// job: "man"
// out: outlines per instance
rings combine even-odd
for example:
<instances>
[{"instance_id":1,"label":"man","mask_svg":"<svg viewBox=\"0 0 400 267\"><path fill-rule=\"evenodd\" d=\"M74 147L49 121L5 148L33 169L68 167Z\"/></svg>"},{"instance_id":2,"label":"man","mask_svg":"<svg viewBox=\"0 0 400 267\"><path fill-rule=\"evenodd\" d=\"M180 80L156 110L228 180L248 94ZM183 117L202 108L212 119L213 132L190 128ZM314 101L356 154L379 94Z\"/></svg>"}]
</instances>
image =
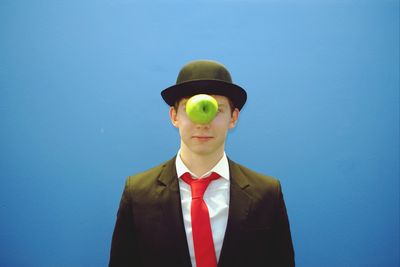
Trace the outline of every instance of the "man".
<instances>
[{"instance_id":1,"label":"man","mask_svg":"<svg viewBox=\"0 0 400 267\"><path fill-rule=\"evenodd\" d=\"M200 60L189 63L182 68L178 76L176 84L162 91L162 96L166 103L170 105L170 116L172 124L178 129L181 139L180 149L175 157L164 163L145 172L129 177L126 183L119 209L113 235L109 267L126 266L174 266L221 267L250 266L294 266L294 255L288 219L279 181L271 177L259 174L227 158L225 151L225 142L228 130L235 127L241 110L247 99L246 91L233 83L229 71L221 64L215 61ZM211 122L205 124L193 123L185 112L185 105L190 97L198 94L210 94L217 100L219 109L217 115Z\"/></svg>"}]
</instances>

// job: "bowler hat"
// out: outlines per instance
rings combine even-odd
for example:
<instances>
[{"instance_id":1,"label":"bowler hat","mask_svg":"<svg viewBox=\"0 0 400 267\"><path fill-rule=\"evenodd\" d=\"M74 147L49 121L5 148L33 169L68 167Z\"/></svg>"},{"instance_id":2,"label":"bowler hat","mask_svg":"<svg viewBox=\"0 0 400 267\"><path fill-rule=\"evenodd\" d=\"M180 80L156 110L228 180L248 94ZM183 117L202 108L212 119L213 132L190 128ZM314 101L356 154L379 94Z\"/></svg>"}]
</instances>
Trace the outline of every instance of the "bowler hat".
<instances>
[{"instance_id":1,"label":"bowler hat","mask_svg":"<svg viewBox=\"0 0 400 267\"><path fill-rule=\"evenodd\" d=\"M177 78L176 84L165 89L161 93L162 97L166 103L172 106L183 97L190 97L197 94L209 94L226 96L232 101L234 106L240 110L246 102L247 94L245 90L239 86L232 83L231 75L224 65L218 62L209 60L197 60L188 63L181 69Z\"/></svg>"}]
</instances>

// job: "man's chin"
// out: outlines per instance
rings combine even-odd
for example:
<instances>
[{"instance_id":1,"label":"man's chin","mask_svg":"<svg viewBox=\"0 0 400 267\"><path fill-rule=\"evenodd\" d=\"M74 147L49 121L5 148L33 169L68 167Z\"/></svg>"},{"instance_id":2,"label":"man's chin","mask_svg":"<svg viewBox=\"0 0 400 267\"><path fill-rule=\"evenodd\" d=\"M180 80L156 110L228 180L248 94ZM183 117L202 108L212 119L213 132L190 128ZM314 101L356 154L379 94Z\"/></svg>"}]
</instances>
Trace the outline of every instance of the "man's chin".
<instances>
[{"instance_id":1,"label":"man's chin","mask_svg":"<svg viewBox=\"0 0 400 267\"><path fill-rule=\"evenodd\" d=\"M191 149L192 153L197 154L197 155L206 157L207 156L215 155L215 153L218 153L219 149L211 148L213 147L208 147L205 145L200 145L196 146Z\"/></svg>"}]
</instances>

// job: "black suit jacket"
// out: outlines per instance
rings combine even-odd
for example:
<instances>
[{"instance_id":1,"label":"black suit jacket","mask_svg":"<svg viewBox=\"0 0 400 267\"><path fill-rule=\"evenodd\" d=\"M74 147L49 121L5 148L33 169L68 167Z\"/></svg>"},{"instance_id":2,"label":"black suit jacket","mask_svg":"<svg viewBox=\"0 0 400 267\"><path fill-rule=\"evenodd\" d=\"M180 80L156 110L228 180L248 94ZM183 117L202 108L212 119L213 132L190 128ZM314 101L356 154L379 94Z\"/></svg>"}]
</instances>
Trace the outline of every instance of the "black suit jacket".
<instances>
[{"instance_id":1,"label":"black suit jacket","mask_svg":"<svg viewBox=\"0 0 400 267\"><path fill-rule=\"evenodd\" d=\"M140 174L128 177L120 204L112 240L109 267L116 267L150 267L163 266L186 267L191 266L190 258L183 221L178 181L175 164L175 157L165 163ZM294 266L294 255L288 219L279 181L271 177L259 174L228 159L230 170L230 203L227 227L218 266L222 267L287 266Z\"/></svg>"}]
</instances>

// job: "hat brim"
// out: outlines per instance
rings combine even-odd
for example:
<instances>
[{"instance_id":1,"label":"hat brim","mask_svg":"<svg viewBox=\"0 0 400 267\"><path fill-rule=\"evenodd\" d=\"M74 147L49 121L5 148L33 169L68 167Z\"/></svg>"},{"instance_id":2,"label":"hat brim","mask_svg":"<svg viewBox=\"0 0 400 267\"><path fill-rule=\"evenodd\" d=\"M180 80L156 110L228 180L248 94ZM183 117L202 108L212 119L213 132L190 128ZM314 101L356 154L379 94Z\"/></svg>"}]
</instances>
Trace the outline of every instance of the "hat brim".
<instances>
[{"instance_id":1,"label":"hat brim","mask_svg":"<svg viewBox=\"0 0 400 267\"><path fill-rule=\"evenodd\" d=\"M183 98L192 96L198 94L222 95L227 97L233 102L234 106L240 110L244 105L247 99L247 94L245 90L239 86L234 84L218 80L194 80L178 84L177 84L167 88L161 92L162 97L167 104L173 107L177 101Z\"/></svg>"}]
</instances>

